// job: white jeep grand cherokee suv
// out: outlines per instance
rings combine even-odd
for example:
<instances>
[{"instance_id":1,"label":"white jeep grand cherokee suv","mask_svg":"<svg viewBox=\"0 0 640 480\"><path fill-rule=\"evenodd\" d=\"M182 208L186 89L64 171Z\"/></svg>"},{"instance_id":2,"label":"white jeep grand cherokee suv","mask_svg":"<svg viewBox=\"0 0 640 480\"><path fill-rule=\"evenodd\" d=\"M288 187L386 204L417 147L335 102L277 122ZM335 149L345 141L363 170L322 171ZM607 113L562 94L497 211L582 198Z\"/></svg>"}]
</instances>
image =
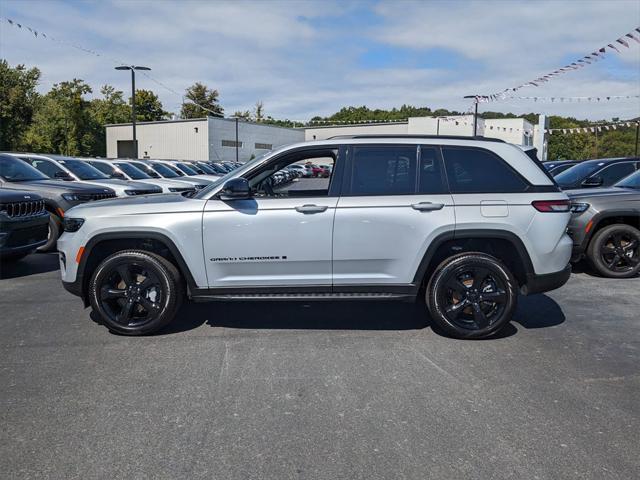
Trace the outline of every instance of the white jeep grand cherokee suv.
<instances>
[{"instance_id":1,"label":"white jeep grand cherokee suv","mask_svg":"<svg viewBox=\"0 0 640 480\"><path fill-rule=\"evenodd\" d=\"M58 241L63 284L69 291L82 297L110 330L129 335L149 334L172 321L184 296L194 300L291 300L354 299L381 300L422 298L433 322L448 334L465 339L491 336L512 319L518 293L530 294L558 288L569 279L572 242L565 232L570 217L568 200L534 157L511 144L483 138L415 136L349 136L287 146L251 161L189 198L177 194L104 201L75 207L65 215L65 232ZM330 178L305 178L277 187L272 176L293 162L331 165Z\"/></svg>"}]
</instances>

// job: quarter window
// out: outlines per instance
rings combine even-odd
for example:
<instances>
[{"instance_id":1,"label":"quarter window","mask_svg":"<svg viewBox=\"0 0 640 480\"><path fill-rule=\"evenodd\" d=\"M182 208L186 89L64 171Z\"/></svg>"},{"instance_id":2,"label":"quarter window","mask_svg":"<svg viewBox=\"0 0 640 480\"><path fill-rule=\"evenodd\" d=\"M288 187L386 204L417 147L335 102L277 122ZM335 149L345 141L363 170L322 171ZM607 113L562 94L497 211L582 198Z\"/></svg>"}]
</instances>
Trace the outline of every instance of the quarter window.
<instances>
[{"instance_id":1,"label":"quarter window","mask_svg":"<svg viewBox=\"0 0 640 480\"><path fill-rule=\"evenodd\" d=\"M416 176L417 150L416 146L397 146L353 146L351 185L350 191L352 195L399 195L415 193L416 185Z\"/></svg>"},{"instance_id":2,"label":"quarter window","mask_svg":"<svg viewBox=\"0 0 640 480\"><path fill-rule=\"evenodd\" d=\"M420 162L418 188L418 193L423 194L447 194L448 190L445 179L437 148L426 146L422 146L420 150Z\"/></svg>"},{"instance_id":3,"label":"quarter window","mask_svg":"<svg viewBox=\"0 0 640 480\"><path fill-rule=\"evenodd\" d=\"M443 147L442 149L450 188L452 193L514 193L526 191L527 183L500 158L493 153L483 149L473 148Z\"/></svg>"}]
</instances>

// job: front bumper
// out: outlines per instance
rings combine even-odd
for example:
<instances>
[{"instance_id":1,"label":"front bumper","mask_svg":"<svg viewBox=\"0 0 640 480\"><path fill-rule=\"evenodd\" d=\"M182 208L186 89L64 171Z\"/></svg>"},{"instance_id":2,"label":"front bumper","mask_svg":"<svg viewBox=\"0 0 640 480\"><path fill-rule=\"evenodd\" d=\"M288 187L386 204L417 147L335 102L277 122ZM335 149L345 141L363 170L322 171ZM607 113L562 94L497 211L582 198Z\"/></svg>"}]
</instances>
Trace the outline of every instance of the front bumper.
<instances>
[{"instance_id":1,"label":"front bumper","mask_svg":"<svg viewBox=\"0 0 640 480\"><path fill-rule=\"evenodd\" d=\"M526 284L521 286L521 293L524 295L528 295L550 291L561 287L569 280L571 273L571 264L568 264L563 270L548 274L527 274L527 280Z\"/></svg>"},{"instance_id":2,"label":"front bumper","mask_svg":"<svg viewBox=\"0 0 640 480\"><path fill-rule=\"evenodd\" d=\"M3 218L0 222L0 256L19 254L29 252L43 245L47 242L48 234L49 214L45 212L32 217Z\"/></svg>"}]
</instances>

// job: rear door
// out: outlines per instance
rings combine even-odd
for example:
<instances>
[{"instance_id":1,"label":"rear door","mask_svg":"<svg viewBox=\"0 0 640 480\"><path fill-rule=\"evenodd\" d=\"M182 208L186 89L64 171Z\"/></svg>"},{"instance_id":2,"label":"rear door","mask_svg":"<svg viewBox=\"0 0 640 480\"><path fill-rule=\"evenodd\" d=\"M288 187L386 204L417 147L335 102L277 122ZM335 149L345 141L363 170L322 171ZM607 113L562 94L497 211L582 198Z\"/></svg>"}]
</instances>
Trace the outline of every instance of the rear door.
<instances>
[{"instance_id":1,"label":"rear door","mask_svg":"<svg viewBox=\"0 0 640 480\"><path fill-rule=\"evenodd\" d=\"M334 224L333 249L333 275L334 291L362 290L362 286L371 285L383 290L389 286L404 286L412 283L419 264L433 239L445 231L454 231L455 219L452 197L448 192L441 157L437 147L412 144L356 144L347 147L347 160L341 198L338 202Z\"/></svg>"}]
</instances>

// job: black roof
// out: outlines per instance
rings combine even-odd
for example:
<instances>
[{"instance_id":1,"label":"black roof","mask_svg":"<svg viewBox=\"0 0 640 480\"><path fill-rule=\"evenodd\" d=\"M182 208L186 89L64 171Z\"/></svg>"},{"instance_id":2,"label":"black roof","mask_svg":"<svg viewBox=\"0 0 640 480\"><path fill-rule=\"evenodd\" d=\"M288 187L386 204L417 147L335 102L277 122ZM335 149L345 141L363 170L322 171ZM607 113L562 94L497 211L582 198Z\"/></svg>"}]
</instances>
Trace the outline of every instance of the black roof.
<instances>
[{"instance_id":1,"label":"black roof","mask_svg":"<svg viewBox=\"0 0 640 480\"><path fill-rule=\"evenodd\" d=\"M506 143L504 140L479 136L469 136L447 135L436 135L414 134L355 134L351 135L338 135L330 137L326 140L345 139L372 139L395 138L408 138L431 139L456 140L465 140L482 141L502 143Z\"/></svg>"}]
</instances>

